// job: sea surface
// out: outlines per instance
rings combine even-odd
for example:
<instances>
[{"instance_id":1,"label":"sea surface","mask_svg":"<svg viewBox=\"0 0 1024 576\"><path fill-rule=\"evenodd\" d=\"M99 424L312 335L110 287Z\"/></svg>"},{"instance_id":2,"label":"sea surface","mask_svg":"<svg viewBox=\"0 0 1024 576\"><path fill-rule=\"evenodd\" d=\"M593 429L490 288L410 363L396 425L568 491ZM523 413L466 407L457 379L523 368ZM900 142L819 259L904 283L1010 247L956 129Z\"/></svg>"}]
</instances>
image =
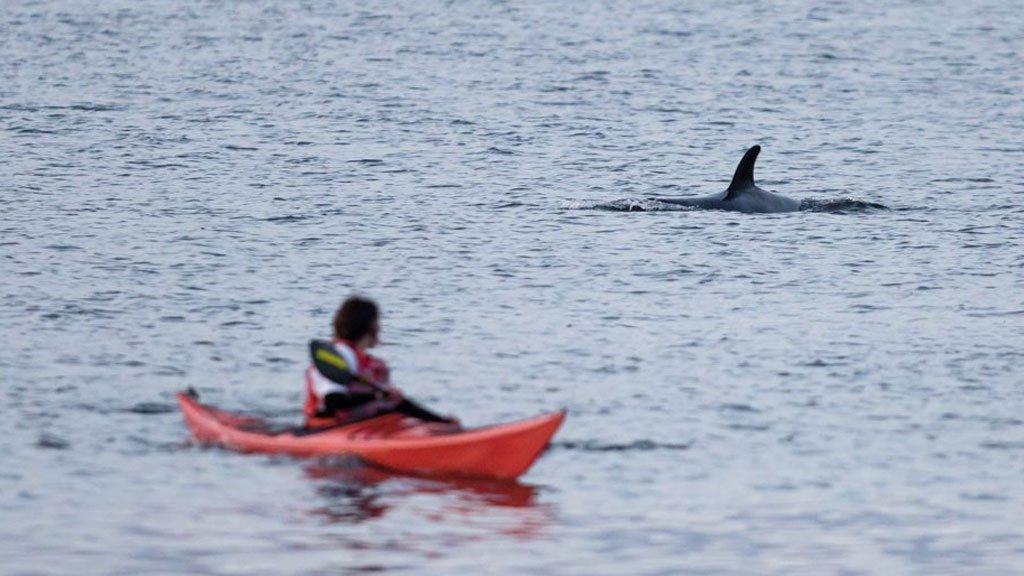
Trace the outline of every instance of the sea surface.
<instances>
[{"instance_id":1,"label":"sea surface","mask_svg":"<svg viewBox=\"0 0 1024 576\"><path fill-rule=\"evenodd\" d=\"M1024 13L1018 2L460 2L4 0L0 8L0 575L523 574L566 575L1021 574L1024 566ZM570 416L550 449L517 484L406 478L352 463L244 455L192 445L173 401L173 392L192 385L212 404L285 422L298 420L308 338L327 336L333 308L352 292L373 296L384 309L382 355L407 394L476 426L566 407ZM672 209L650 198L719 192L750 145L763 146L756 173L761 186L825 209L767 216Z\"/></svg>"}]
</instances>

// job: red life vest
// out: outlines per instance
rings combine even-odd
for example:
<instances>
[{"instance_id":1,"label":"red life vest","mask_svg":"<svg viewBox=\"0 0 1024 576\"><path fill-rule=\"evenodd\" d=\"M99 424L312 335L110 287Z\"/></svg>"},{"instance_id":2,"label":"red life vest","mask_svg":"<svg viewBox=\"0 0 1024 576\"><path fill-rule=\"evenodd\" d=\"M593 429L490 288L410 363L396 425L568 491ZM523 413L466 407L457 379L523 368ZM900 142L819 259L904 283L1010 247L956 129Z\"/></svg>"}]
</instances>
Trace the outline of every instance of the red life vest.
<instances>
[{"instance_id":1,"label":"red life vest","mask_svg":"<svg viewBox=\"0 0 1024 576\"><path fill-rule=\"evenodd\" d=\"M306 395L303 410L306 427L320 427L336 424L347 419L347 412L341 412L327 416L323 415L324 408L324 397L328 394L336 392L351 393L370 393L374 391L372 387L356 382L346 385L342 385L325 378L312 364L305 370L305 385ZM378 385L387 385L390 380L389 369L384 361L367 353L348 341L336 339L331 342L339 355L346 360L352 372Z\"/></svg>"}]
</instances>

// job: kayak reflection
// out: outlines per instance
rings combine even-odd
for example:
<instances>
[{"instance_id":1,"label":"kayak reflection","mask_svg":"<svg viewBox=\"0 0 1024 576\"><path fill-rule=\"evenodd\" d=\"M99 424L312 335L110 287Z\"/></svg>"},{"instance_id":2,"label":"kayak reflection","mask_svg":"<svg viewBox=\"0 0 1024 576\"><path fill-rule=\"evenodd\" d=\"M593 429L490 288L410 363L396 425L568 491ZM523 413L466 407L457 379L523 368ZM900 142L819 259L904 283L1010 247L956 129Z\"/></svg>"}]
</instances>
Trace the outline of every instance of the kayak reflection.
<instances>
[{"instance_id":1,"label":"kayak reflection","mask_svg":"<svg viewBox=\"0 0 1024 576\"><path fill-rule=\"evenodd\" d=\"M464 478L413 477L393 474L385 470L366 465L353 458L328 458L307 462L303 468L307 477L316 482L316 491L324 503L309 512L330 524L355 524L372 521L399 510L403 513L413 512L436 524L453 524L461 526L483 525L503 535L528 538L538 535L552 520L553 511L550 505L537 501L538 487L516 481L510 481Z\"/></svg>"}]
</instances>

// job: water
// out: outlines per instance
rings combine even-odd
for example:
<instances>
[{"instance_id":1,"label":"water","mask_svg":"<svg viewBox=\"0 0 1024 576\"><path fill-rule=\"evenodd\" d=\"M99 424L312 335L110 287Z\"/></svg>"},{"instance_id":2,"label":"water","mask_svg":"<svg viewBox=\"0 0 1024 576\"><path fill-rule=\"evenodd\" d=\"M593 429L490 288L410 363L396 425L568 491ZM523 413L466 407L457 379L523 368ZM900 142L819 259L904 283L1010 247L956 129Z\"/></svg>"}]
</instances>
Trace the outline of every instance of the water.
<instances>
[{"instance_id":1,"label":"water","mask_svg":"<svg viewBox=\"0 0 1024 576\"><path fill-rule=\"evenodd\" d=\"M1024 189L1022 13L1014 3L680 5L676 3L494 3L62 2L12 0L0 6L0 236L0 571L6 574L523 573L564 574L1008 574L1024 570L1024 387ZM299 410L306 340L327 334L330 312L351 291L375 296L385 309L383 355L406 392L473 425L516 418L564 406L570 415L554 446L517 485L396 478L346 462L302 462L191 447L170 395L191 384L215 404L286 420ZM717 192L725 187L742 152L756 142L764 147L757 168L761 186L809 202L871 202L889 207L773 215L592 209L654 196Z\"/></svg>"}]
</instances>

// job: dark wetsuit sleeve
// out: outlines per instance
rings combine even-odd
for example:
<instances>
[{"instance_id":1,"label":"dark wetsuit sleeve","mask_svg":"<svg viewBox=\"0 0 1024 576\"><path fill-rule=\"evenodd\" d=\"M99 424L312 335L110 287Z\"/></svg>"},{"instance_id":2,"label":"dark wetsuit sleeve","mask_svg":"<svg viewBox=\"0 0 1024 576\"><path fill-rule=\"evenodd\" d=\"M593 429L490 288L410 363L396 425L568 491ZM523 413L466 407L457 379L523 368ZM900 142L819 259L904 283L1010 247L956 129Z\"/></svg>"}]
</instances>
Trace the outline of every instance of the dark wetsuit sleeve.
<instances>
[{"instance_id":1,"label":"dark wetsuit sleeve","mask_svg":"<svg viewBox=\"0 0 1024 576\"><path fill-rule=\"evenodd\" d=\"M334 392L326 395L323 400L325 409L324 412L328 414L332 414L340 410L346 410L373 400L377 397L371 393L350 393Z\"/></svg>"},{"instance_id":2,"label":"dark wetsuit sleeve","mask_svg":"<svg viewBox=\"0 0 1024 576\"><path fill-rule=\"evenodd\" d=\"M429 422L447 422L451 420L436 414L407 399L402 399L400 403L393 410L404 415L420 419Z\"/></svg>"},{"instance_id":3,"label":"dark wetsuit sleeve","mask_svg":"<svg viewBox=\"0 0 1024 576\"><path fill-rule=\"evenodd\" d=\"M449 422L449 419L436 414L407 399L378 399L374 394L366 393L330 393L324 397L325 409L320 415L326 417L330 417L341 411L347 411L349 416L355 420L359 420L390 412L395 412L429 422Z\"/></svg>"}]
</instances>

